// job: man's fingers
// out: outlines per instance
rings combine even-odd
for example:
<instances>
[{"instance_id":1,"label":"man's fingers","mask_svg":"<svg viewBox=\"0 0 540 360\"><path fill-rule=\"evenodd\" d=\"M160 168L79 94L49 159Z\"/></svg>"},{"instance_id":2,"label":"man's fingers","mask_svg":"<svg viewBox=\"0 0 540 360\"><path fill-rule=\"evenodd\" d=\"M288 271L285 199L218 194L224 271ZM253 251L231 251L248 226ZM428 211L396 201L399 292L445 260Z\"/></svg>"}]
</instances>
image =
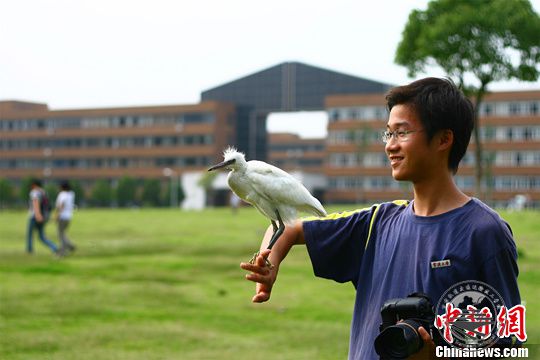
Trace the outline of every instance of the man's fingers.
<instances>
[{"instance_id":1,"label":"man's fingers","mask_svg":"<svg viewBox=\"0 0 540 360\"><path fill-rule=\"evenodd\" d=\"M255 260L255 264L258 266L266 266L266 259L268 256L268 254L267 253L265 257L263 252L259 254Z\"/></svg>"},{"instance_id":2,"label":"man's fingers","mask_svg":"<svg viewBox=\"0 0 540 360\"><path fill-rule=\"evenodd\" d=\"M270 249L266 249L260 252L261 257L262 255L266 260L266 257L267 259L272 250Z\"/></svg>"},{"instance_id":3,"label":"man's fingers","mask_svg":"<svg viewBox=\"0 0 540 360\"><path fill-rule=\"evenodd\" d=\"M270 293L266 292L259 292L252 298L252 302L257 303L261 303L267 301L270 297Z\"/></svg>"},{"instance_id":4,"label":"man's fingers","mask_svg":"<svg viewBox=\"0 0 540 360\"><path fill-rule=\"evenodd\" d=\"M267 249L260 252L260 253L257 257L255 263L259 266L266 266L266 260L268 257L271 251L272 250Z\"/></svg>"},{"instance_id":5,"label":"man's fingers","mask_svg":"<svg viewBox=\"0 0 540 360\"><path fill-rule=\"evenodd\" d=\"M246 275L246 279L251 281L263 284L268 284L269 286L270 280L267 276L263 275L260 275L255 273L251 273Z\"/></svg>"},{"instance_id":6,"label":"man's fingers","mask_svg":"<svg viewBox=\"0 0 540 360\"><path fill-rule=\"evenodd\" d=\"M269 272L269 268L266 266L262 267L258 265L248 263L244 263L244 262L240 264L240 267L244 270L249 271L263 275L267 275Z\"/></svg>"},{"instance_id":7,"label":"man's fingers","mask_svg":"<svg viewBox=\"0 0 540 360\"><path fill-rule=\"evenodd\" d=\"M424 328L420 326L418 329L418 331L422 339L426 342L432 341L432 339L429 333Z\"/></svg>"},{"instance_id":8,"label":"man's fingers","mask_svg":"<svg viewBox=\"0 0 540 360\"><path fill-rule=\"evenodd\" d=\"M255 259L254 264L242 262L239 266L244 270L251 272L245 276L247 280L257 283L256 291L256 295L252 297L252 302L257 303L261 303L269 300L272 283L271 271L273 267L270 267L267 263L267 259L271 252L272 251L268 249L261 251Z\"/></svg>"}]
</instances>

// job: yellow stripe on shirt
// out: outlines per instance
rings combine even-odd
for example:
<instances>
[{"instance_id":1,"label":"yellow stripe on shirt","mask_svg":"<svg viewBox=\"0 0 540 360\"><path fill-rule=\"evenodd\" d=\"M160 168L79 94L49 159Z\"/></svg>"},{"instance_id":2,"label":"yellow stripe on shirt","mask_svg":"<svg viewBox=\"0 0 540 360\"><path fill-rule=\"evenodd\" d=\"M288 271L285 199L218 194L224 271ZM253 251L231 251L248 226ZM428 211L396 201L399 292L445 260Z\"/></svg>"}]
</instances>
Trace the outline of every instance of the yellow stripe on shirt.
<instances>
[{"instance_id":1,"label":"yellow stripe on shirt","mask_svg":"<svg viewBox=\"0 0 540 360\"><path fill-rule=\"evenodd\" d=\"M302 218L302 221L317 221L334 220L349 217L353 215L364 211L368 211L375 207L373 214L371 217L365 246L366 250L368 245L371 237L372 229L379 209L382 204L375 204L370 207L350 211L346 211L335 213L330 214L325 217L321 217L313 216ZM395 200L391 202L398 206L408 205L410 201L406 200Z\"/></svg>"},{"instance_id":2,"label":"yellow stripe on shirt","mask_svg":"<svg viewBox=\"0 0 540 360\"><path fill-rule=\"evenodd\" d=\"M313 216L307 217L300 219L303 221L311 221L322 220L320 221L329 220L334 220L342 218L346 218L363 211L366 211L371 209L371 207L367 208L359 209L349 211L345 211L337 213L333 213L328 215L325 217L321 217Z\"/></svg>"}]
</instances>

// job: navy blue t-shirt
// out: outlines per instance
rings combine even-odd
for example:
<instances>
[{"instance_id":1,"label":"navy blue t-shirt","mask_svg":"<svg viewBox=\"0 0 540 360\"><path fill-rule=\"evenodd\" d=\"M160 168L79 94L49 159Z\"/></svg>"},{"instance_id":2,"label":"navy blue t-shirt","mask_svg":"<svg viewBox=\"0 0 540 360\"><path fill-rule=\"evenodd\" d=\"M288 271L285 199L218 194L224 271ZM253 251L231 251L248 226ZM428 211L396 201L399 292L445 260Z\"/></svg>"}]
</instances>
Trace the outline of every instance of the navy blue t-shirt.
<instances>
[{"instance_id":1,"label":"navy blue t-shirt","mask_svg":"<svg viewBox=\"0 0 540 360\"><path fill-rule=\"evenodd\" d=\"M447 289L461 281L476 280L487 283L499 292L508 308L521 303L517 282L518 269L516 264L517 254L509 225L494 211L477 199L472 199L462 207L437 216L425 217L414 215L412 202L399 201L387 203L356 211L333 214L321 219L306 219L303 223L305 240L316 276L331 279L340 282L352 282L357 290L350 338L349 359L378 359L373 345L381 324L380 309L385 301L395 298L403 298L414 292L425 292L435 305ZM434 267L430 263L449 260L450 266Z\"/></svg>"}]
</instances>

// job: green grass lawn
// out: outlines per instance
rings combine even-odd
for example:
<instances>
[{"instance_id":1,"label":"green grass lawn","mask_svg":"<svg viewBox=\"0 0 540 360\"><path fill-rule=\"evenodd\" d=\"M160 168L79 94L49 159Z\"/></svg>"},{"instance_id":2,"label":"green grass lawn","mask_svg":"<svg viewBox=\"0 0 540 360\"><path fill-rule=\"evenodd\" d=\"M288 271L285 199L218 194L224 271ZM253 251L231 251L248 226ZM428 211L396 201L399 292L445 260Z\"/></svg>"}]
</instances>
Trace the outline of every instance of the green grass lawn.
<instances>
[{"instance_id":1,"label":"green grass lawn","mask_svg":"<svg viewBox=\"0 0 540 360\"><path fill-rule=\"evenodd\" d=\"M346 359L349 327L354 299L354 288L349 284L339 284L314 277L304 247L295 247L283 265L271 300L263 304L251 304L255 285L244 280L244 273L239 267L239 262L248 260L259 244L268 222L252 208L242 208L236 217L227 208L200 212L186 212L163 209L139 210L81 210L76 215L69 233L79 248L74 256L58 260L36 239L34 256L24 254L26 219L25 212L0 212L0 359L315 359ZM538 286L540 275L540 217L538 212L503 214L512 226L520 252L520 287L527 306L527 327L530 343L540 343L540 293ZM49 224L46 231L51 239L57 240L53 224Z\"/></svg>"}]
</instances>

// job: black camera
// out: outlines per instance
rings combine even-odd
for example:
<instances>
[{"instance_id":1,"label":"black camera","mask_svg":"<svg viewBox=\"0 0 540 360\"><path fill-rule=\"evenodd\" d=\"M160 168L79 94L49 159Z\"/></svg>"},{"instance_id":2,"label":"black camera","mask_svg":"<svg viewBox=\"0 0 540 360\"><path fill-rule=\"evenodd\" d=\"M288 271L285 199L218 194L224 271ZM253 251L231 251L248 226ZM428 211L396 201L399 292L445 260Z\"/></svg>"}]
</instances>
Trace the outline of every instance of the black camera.
<instances>
[{"instance_id":1,"label":"black camera","mask_svg":"<svg viewBox=\"0 0 540 360\"><path fill-rule=\"evenodd\" d=\"M412 293L407 298L399 299L392 299L385 302L381 309L382 322L379 329L380 333L375 340L375 348L378 355L383 359L405 359L409 356L419 351L423 346L423 341L417 329L421 326L427 331L432 334L436 333L433 326L435 316L432 304L428 296L422 293Z\"/></svg>"}]
</instances>

